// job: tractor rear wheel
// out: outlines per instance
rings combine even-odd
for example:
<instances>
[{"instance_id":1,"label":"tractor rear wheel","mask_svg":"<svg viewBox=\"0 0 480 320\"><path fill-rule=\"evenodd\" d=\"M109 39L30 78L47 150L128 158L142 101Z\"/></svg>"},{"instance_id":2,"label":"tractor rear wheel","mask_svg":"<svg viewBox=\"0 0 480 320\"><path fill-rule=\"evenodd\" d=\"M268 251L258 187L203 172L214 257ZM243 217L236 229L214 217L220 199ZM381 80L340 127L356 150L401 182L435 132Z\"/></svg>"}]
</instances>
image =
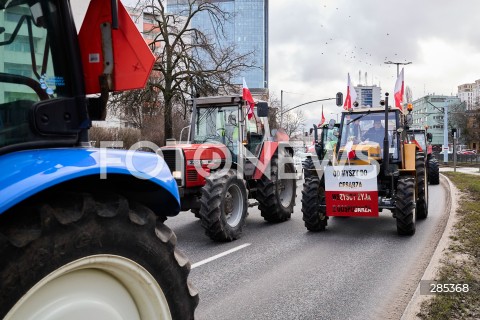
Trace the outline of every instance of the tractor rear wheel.
<instances>
[{"instance_id":1,"label":"tractor rear wheel","mask_svg":"<svg viewBox=\"0 0 480 320\"><path fill-rule=\"evenodd\" d=\"M397 233L400 235L414 235L416 227L415 222L416 219L415 214L415 190L414 179L410 177L403 176L399 178L397 186L397 190L395 198L395 214L397 226Z\"/></svg>"},{"instance_id":2,"label":"tractor rear wheel","mask_svg":"<svg viewBox=\"0 0 480 320\"><path fill-rule=\"evenodd\" d=\"M295 204L296 190L296 185L295 170L291 159L291 155L287 153L283 157L280 162L277 155L272 157L271 164L271 172L270 179L264 174L258 183L257 198L259 205L259 210L261 211L261 215L267 222L282 222L290 219ZM288 174L288 177L280 177L279 165L284 165L284 172Z\"/></svg>"},{"instance_id":3,"label":"tractor rear wheel","mask_svg":"<svg viewBox=\"0 0 480 320\"><path fill-rule=\"evenodd\" d=\"M139 204L131 203L124 197L110 193L89 194L72 192L64 192L55 196L42 196L43 199L10 210L0 216L0 319L46 319L51 317L67 319L85 319L89 318L116 319L120 316L125 319L193 319L195 307L198 303L198 295L190 286L187 280L190 264L185 256L175 248L176 240L174 233L159 220L151 210Z\"/></svg>"},{"instance_id":4,"label":"tractor rear wheel","mask_svg":"<svg viewBox=\"0 0 480 320\"><path fill-rule=\"evenodd\" d=\"M438 161L435 157L431 156L429 157L428 158L428 169L429 167L428 174L428 179L431 185L437 185L440 183L439 180L439 165Z\"/></svg>"},{"instance_id":5,"label":"tractor rear wheel","mask_svg":"<svg viewBox=\"0 0 480 320\"><path fill-rule=\"evenodd\" d=\"M426 168L425 157L423 153L418 152L416 155L415 167L416 171L417 195L416 206L416 215L418 219L426 219L428 215L428 186Z\"/></svg>"},{"instance_id":6,"label":"tractor rear wheel","mask_svg":"<svg viewBox=\"0 0 480 320\"><path fill-rule=\"evenodd\" d=\"M206 178L206 183L202 190L200 214L201 222L207 236L216 241L231 241L240 238L247 214L248 203L246 187L244 181L237 178L237 172L232 169L227 172L221 171L213 173Z\"/></svg>"},{"instance_id":7,"label":"tractor rear wheel","mask_svg":"<svg viewBox=\"0 0 480 320\"><path fill-rule=\"evenodd\" d=\"M325 191L324 189L323 178L321 182L318 176L311 176L310 178L306 179L303 185L302 198L302 205L303 219L305 223L305 227L310 231L322 231L326 229L328 218L326 215L326 210L324 206L320 208L320 204L325 205Z\"/></svg>"}]
</instances>

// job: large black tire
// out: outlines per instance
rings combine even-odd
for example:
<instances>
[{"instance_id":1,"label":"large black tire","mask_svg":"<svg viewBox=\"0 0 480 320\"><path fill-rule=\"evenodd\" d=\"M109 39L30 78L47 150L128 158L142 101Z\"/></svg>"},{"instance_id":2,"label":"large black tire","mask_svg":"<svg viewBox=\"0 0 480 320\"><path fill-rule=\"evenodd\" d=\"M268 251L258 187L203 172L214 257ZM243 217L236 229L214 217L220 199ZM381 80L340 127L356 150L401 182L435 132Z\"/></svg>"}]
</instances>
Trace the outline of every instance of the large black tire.
<instances>
[{"instance_id":1,"label":"large black tire","mask_svg":"<svg viewBox=\"0 0 480 320\"><path fill-rule=\"evenodd\" d=\"M295 204L296 190L296 180L294 176L295 170L292 162L289 158L291 158L291 154L286 154L282 160L289 160L280 162L285 165L285 172L290 174L291 177L280 179L279 174L279 158L275 155L273 156L271 162L271 180L265 175L258 181L256 198L259 203L259 210L261 211L261 215L267 222L283 222L290 219Z\"/></svg>"},{"instance_id":2,"label":"large black tire","mask_svg":"<svg viewBox=\"0 0 480 320\"><path fill-rule=\"evenodd\" d=\"M428 174L428 179L430 184L433 185L437 185L440 183L439 174L439 165L438 161L434 156L430 156L428 159L428 169L429 167Z\"/></svg>"},{"instance_id":3,"label":"large black tire","mask_svg":"<svg viewBox=\"0 0 480 320\"><path fill-rule=\"evenodd\" d=\"M31 318L20 312L37 312L44 307L43 312L60 311L67 319L69 313L87 311L91 314L105 309L107 305L122 316L131 318L129 314L122 313L129 304L110 297L118 297L116 289L108 291L103 284L113 283L126 292L132 307L143 318L194 319L194 308L198 303L198 295L187 280L190 269L189 261L176 247L176 235L159 220L151 210L139 204L131 203L125 198L113 193L92 194L65 192L55 196L51 195L10 210L0 217L0 319L8 313L14 318ZM33 309L31 303L36 299L44 300ZM105 313L100 312L98 317L109 318ZM153 298L157 287L161 295ZM59 299L66 299L61 304L52 302ZM84 303L82 294L92 303ZM50 287L60 289L47 293ZM107 294L102 295L101 290L107 290ZM71 282L72 277L78 281Z\"/></svg>"},{"instance_id":4,"label":"large black tire","mask_svg":"<svg viewBox=\"0 0 480 320\"><path fill-rule=\"evenodd\" d=\"M311 176L310 178L306 179L303 185L302 198L302 205L303 219L305 223L305 227L310 231L324 231L327 225L328 218L326 215L326 211L325 207L320 207L320 203L321 204L325 205L325 194L323 178L321 182L317 176Z\"/></svg>"},{"instance_id":5,"label":"large black tire","mask_svg":"<svg viewBox=\"0 0 480 320\"><path fill-rule=\"evenodd\" d=\"M311 170L314 170L315 168L313 161L311 157L309 157L302 161L302 165L303 171L304 179L306 179L313 175Z\"/></svg>"},{"instance_id":6,"label":"large black tire","mask_svg":"<svg viewBox=\"0 0 480 320\"><path fill-rule=\"evenodd\" d=\"M416 229L415 204L415 190L414 179L410 177L403 176L399 178L397 186L397 192L395 198L395 204L396 208L394 213L396 218L397 227L397 231L398 235L413 235Z\"/></svg>"},{"instance_id":7,"label":"large black tire","mask_svg":"<svg viewBox=\"0 0 480 320\"><path fill-rule=\"evenodd\" d=\"M241 236L247 214L248 200L244 181L237 178L237 172L231 169L227 172L221 171L213 173L206 178L206 183L202 190L200 214L202 226L204 227L206 235L215 241L233 241Z\"/></svg>"},{"instance_id":8,"label":"large black tire","mask_svg":"<svg viewBox=\"0 0 480 320\"><path fill-rule=\"evenodd\" d=\"M428 185L427 178L425 157L423 153L417 152L416 157L415 167L416 171L417 196L416 203L416 215L417 219L426 219L428 215Z\"/></svg>"}]
</instances>

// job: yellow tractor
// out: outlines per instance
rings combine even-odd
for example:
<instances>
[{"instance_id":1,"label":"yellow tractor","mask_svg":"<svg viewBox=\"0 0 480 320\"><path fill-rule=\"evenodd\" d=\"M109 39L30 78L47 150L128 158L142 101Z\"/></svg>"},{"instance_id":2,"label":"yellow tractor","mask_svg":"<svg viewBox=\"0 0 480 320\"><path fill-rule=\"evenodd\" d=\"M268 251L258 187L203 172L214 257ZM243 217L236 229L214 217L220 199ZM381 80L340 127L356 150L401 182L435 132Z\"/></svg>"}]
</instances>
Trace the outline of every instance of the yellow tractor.
<instances>
[{"instance_id":1,"label":"yellow tractor","mask_svg":"<svg viewBox=\"0 0 480 320\"><path fill-rule=\"evenodd\" d=\"M410 141L407 131L412 122L411 105L408 106L408 113L404 113L402 110L388 106L388 92L384 101L380 101L380 106L375 108L354 108L343 112L339 131L338 142L331 162L322 169L320 165L305 181L302 194L302 210L306 228L311 231L321 231L326 229L328 217L333 216L358 217L376 217L385 209L390 210L397 223L397 234L402 235L414 235L416 227L416 219L426 218L428 214L428 190L425 154L414 142Z\"/></svg>"}]
</instances>

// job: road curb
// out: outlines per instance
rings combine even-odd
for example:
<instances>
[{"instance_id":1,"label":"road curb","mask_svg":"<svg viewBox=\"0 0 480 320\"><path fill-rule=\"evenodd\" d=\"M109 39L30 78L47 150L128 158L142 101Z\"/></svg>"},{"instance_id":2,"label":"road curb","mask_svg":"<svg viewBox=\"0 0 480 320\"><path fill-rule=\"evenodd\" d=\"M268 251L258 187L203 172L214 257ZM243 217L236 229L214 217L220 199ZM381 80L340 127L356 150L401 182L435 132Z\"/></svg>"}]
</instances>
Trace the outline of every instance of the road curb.
<instances>
[{"instance_id":1,"label":"road curb","mask_svg":"<svg viewBox=\"0 0 480 320\"><path fill-rule=\"evenodd\" d=\"M456 201L458 193L458 189L453 184L445 175L441 175L441 183L445 186L448 193L447 204L448 220L441 238L440 239L429 263L421 279L422 280L434 280L441 263L445 250L447 250L451 242L450 237L452 234L454 225L458 219L456 214L458 206L458 202ZM420 311L421 303L432 296L426 295L420 295L420 282L419 282L416 289L403 314L400 320L420 319L416 316Z\"/></svg>"}]
</instances>

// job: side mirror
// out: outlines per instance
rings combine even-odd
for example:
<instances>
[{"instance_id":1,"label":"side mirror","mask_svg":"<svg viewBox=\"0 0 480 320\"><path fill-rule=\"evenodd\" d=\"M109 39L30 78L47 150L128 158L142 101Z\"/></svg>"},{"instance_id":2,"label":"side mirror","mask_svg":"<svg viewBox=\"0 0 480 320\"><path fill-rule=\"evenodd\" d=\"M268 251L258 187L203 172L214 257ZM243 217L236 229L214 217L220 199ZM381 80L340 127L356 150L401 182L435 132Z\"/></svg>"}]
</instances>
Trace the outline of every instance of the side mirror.
<instances>
[{"instance_id":1,"label":"side mirror","mask_svg":"<svg viewBox=\"0 0 480 320\"><path fill-rule=\"evenodd\" d=\"M341 92L337 92L336 97L336 105L340 107L343 106L343 93Z\"/></svg>"},{"instance_id":2,"label":"side mirror","mask_svg":"<svg viewBox=\"0 0 480 320\"><path fill-rule=\"evenodd\" d=\"M411 126L413 123L413 116L411 114L407 114L406 117L406 121L408 126Z\"/></svg>"},{"instance_id":3,"label":"side mirror","mask_svg":"<svg viewBox=\"0 0 480 320\"><path fill-rule=\"evenodd\" d=\"M427 133L427 140L428 142L432 142L433 138L433 134L431 133Z\"/></svg>"},{"instance_id":4,"label":"side mirror","mask_svg":"<svg viewBox=\"0 0 480 320\"><path fill-rule=\"evenodd\" d=\"M257 105L257 113L258 117L268 117L269 111L269 107L267 102L258 102Z\"/></svg>"}]
</instances>

